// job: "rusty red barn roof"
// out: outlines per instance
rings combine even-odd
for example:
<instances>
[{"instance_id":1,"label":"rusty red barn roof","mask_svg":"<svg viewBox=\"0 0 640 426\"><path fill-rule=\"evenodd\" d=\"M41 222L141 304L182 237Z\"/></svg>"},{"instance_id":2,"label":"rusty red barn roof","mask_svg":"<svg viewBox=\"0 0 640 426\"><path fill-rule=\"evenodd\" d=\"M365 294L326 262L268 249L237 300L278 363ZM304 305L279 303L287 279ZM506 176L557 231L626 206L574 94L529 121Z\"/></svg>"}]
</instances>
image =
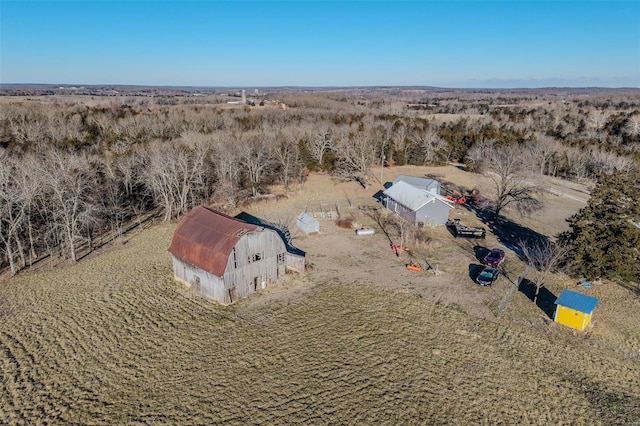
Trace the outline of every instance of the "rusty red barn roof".
<instances>
[{"instance_id":1,"label":"rusty red barn roof","mask_svg":"<svg viewBox=\"0 0 640 426\"><path fill-rule=\"evenodd\" d=\"M246 233L259 229L257 225L250 224L205 207L201 206L189 212L182 220L176 229L168 251L179 259L187 263L222 278L229 257L238 240Z\"/></svg>"}]
</instances>

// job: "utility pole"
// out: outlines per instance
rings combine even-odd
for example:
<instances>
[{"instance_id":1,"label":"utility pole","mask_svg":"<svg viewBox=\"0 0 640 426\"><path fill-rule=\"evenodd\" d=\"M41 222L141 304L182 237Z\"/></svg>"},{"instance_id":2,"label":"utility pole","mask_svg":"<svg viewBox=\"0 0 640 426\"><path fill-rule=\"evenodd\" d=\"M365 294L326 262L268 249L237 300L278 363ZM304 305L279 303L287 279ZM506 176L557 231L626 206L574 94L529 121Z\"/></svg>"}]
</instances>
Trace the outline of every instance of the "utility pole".
<instances>
[{"instance_id":1,"label":"utility pole","mask_svg":"<svg viewBox=\"0 0 640 426\"><path fill-rule=\"evenodd\" d=\"M380 179L380 183L384 185L383 178L384 160L386 159L385 150L385 148L386 142L383 142L381 152L381 164Z\"/></svg>"}]
</instances>

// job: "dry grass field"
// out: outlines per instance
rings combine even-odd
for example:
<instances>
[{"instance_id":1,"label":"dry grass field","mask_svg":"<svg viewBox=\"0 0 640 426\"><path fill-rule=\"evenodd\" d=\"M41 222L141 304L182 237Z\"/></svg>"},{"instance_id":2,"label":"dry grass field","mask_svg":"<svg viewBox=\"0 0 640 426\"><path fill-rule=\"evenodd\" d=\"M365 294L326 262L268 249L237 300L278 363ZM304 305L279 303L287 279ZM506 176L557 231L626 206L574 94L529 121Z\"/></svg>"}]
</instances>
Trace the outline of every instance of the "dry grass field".
<instances>
[{"instance_id":1,"label":"dry grass field","mask_svg":"<svg viewBox=\"0 0 640 426\"><path fill-rule=\"evenodd\" d=\"M640 300L611 282L598 284L588 291L600 298L591 329L584 335L555 324L522 293L516 292L500 317L496 310L510 285L504 276L492 288L480 288L469 278L469 266L478 263L474 255L474 242L453 239L444 229L433 229L431 244L412 251L413 257L439 265L440 275L410 272L404 266L410 255L394 256L381 229L373 237L360 237L333 224L333 219L322 219L320 235L298 238L293 242L307 252L310 269L304 276L294 276L228 308L201 298L173 280L168 248L175 225L159 224L71 267L17 276L0 284L0 424L212 424L636 424L640 421ZM286 199L246 207L249 212L273 218L296 214L302 208L339 203L341 213L375 228L377 223L359 205L375 205L374 188L364 189L352 183L337 183L317 174ZM581 206L579 201L549 195L549 208L526 222L527 227L550 235L565 226L560 219ZM449 167L385 170L385 181L400 173L435 174L458 185L475 186L479 178ZM506 266L510 279L515 279L524 267L509 251ZM554 294L574 283L559 275L547 287ZM468 223L480 223L471 211L455 210ZM501 245L500 239L490 234L482 246Z\"/></svg>"}]
</instances>

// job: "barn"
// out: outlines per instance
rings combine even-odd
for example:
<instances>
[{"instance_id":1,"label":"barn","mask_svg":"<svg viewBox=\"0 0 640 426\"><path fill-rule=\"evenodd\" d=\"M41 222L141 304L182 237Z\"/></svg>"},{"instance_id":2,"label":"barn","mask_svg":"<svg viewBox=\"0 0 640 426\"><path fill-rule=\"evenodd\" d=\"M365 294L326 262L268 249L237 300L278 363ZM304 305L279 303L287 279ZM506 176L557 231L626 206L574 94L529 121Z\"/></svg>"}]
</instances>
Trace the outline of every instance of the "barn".
<instances>
[{"instance_id":1,"label":"barn","mask_svg":"<svg viewBox=\"0 0 640 426\"><path fill-rule=\"evenodd\" d=\"M296 219L296 224L298 228L306 234L314 233L318 233L320 230L320 225L319 221L312 216L305 212L301 212Z\"/></svg>"},{"instance_id":2,"label":"barn","mask_svg":"<svg viewBox=\"0 0 640 426\"><path fill-rule=\"evenodd\" d=\"M566 289L565 288L555 302L557 306L554 316L554 321L581 331L586 329L591 319L592 313L598 302L597 298Z\"/></svg>"},{"instance_id":3,"label":"barn","mask_svg":"<svg viewBox=\"0 0 640 426\"><path fill-rule=\"evenodd\" d=\"M169 250L172 256L175 279L224 304L232 303L280 279L288 269L300 271L304 270L305 264L304 252L297 250L293 252L287 250L288 246L279 233L272 229L247 222L201 206L194 209L185 216L176 229Z\"/></svg>"},{"instance_id":4,"label":"barn","mask_svg":"<svg viewBox=\"0 0 640 426\"><path fill-rule=\"evenodd\" d=\"M445 224L448 219L449 212L454 206L450 201L438 194L433 190L422 189L404 181L400 180L383 192L383 202L387 208L410 223L417 225L422 224L435 226Z\"/></svg>"}]
</instances>

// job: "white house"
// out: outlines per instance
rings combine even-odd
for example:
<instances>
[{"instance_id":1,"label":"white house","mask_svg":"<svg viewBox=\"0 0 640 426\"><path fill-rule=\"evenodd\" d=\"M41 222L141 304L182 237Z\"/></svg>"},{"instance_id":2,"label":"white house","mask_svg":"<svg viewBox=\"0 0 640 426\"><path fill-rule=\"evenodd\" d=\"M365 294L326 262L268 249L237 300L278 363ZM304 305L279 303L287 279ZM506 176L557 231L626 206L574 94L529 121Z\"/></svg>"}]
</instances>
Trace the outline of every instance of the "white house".
<instances>
[{"instance_id":1,"label":"white house","mask_svg":"<svg viewBox=\"0 0 640 426\"><path fill-rule=\"evenodd\" d=\"M383 199L385 205L388 209L412 224L417 225L421 224L430 225L442 225L446 223L448 219L449 211L454 207L453 203L435 192L436 185L431 190L421 189L407 182L401 180L398 181L385 191Z\"/></svg>"}]
</instances>

